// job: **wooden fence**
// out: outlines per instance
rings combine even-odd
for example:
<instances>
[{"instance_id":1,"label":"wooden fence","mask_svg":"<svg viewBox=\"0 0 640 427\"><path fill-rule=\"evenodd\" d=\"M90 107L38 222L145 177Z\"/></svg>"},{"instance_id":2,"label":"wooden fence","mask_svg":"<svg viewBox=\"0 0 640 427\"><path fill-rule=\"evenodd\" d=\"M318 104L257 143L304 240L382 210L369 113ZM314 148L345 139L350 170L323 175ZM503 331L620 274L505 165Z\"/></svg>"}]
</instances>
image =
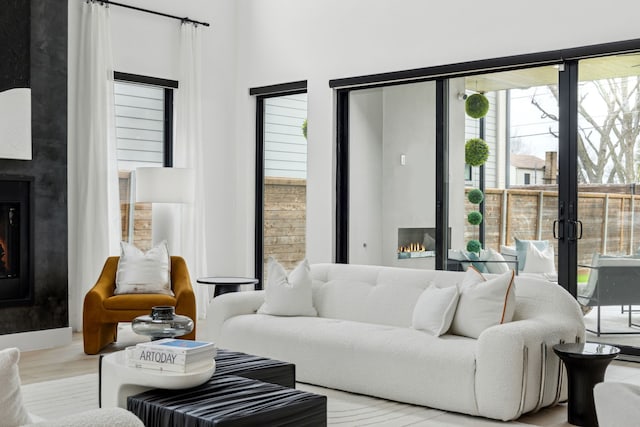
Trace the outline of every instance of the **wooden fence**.
<instances>
[{"instance_id":1,"label":"wooden fence","mask_svg":"<svg viewBox=\"0 0 640 427\"><path fill-rule=\"evenodd\" d=\"M553 221L557 218L558 206L558 191L519 189L486 189L485 194L485 247L500 251L500 244L515 245L514 238L545 240L553 241ZM640 218L638 210L640 206L638 195L603 192L586 192L580 191L578 199L578 218L583 222L583 235L578 244L578 263L589 264L593 253L610 254L636 254L640 241L640 224L635 218ZM467 223L466 214L478 208L465 199L465 242L478 237L478 227Z\"/></svg>"},{"instance_id":2,"label":"wooden fence","mask_svg":"<svg viewBox=\"0 0 640 427\"><path fill-rule=\"evenodd\" d=\"M306 179L287 178L265 177L264 190L264 247L265 263L269 256L273 256L277 260L288 270L292 269L305 257L306 249Z\"/></svg>"},{"instance_id":3,"label":"wooden fence","mask_svg":"<svg viewBox=\"0 0 640 427\"><path fill-rule=\"evenodd\" d=\"M266 177L264 192L264 245L265 263L269 256L273 256L288 270L293 269L305 256L306 234L306 179L298 179ZM133 230L134 244L142 250L148 250L152 244L152 212L150 203L135 203ZM119 172L121 220L122 224L122 239L128 242L130 226L129 216L131 208L130 201L130 172Z\"/></svg>"}]
</instances>

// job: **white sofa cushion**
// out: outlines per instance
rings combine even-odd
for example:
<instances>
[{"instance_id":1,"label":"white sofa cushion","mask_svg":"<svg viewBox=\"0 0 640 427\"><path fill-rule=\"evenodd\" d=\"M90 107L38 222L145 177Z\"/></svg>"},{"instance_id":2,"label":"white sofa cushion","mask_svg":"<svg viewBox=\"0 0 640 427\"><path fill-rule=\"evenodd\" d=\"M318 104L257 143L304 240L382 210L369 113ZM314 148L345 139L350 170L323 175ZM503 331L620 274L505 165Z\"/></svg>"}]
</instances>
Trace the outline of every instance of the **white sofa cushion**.
<instances>
[{"instance_id":1,"label":"white sofa cushion","mask_svg":"<svg viewBox=\"0 0 640 427\"><path fill-rule=\"evenodd\" d=\"M447 332L449 329L455 313L459 295L457 288L453 286L442 288L437 287L435 284L431 284L420 296L413 311L412 324L413 328L427 332L435 336L439 336Z\"/></svg>"},{"instance_id":2,"label":"white sofa cushion","mask_svg":"<svg viewBox=\"0 0 640 427\"><path fill-rule=\"evenodd\" d=\"M449 335L437 337L406 327L399 327L316 317L278 317L251 314L228 318L217 342L225 348L294 363L296 367L296 380L302 382L409 403L432 406L440 409L473 414L478 414L475 399L476 340L464 337Z\"/></svg>"},{"instance_id":3,"label":"white sofa cushion","mask_svg":"<svg viewBox=\"0 0 640 427\"><path fill-rule=\"evenodd\" d=\"M491 248L481 253L481 259L492 262L486 263L486 268L489 273L496 274L500 274L510 271L509 265L505 261L504 256Z\"/></svg>"},{"instance_id":4,"label":"white sofa cushion","mask_svg":"<svg viewBox=\"0 0 640 427\"><path fill-rule=\"evenodd\" d=\"M312 282L309 263L306 259L299 263L293 271L288 276L283 266L271 257L268 262L267 273L267 279L265 291L265 301L259 309L257 313L281 316L316 316L318 311L313 307L312 296Z\"/></svg>"},{"instance_id":5,"label":"white sofa cushion","mask_svg":"<svg viewBox=\"0 0 640 427\"><path fill-rule=\"evenodd\" d=\"M0 425L8 427L24 425L32 421L23 404L22 396L20 386L20 381L18 363L20 356L20 351L16 348L8 348L0 351L0 415L1 413Z\"/></svg>"},{"instance_id":6,"label":"white sofa cushion","mask_svg":"<svg viewBox=\"0 0 640 427\"><path fill-rule=\"evenodd\" d=\"M136 293L159 293L174 296L171 287L171 276L170 272L171 264L170 257L166 241L162 241L157 245L145 252L142 251L134 245L127 242L121 242L121 253L116 274L116 285L114 295Z\"/></svg>"},{"instance_id":7,"label":"white sofa cushion","mask_svg":"<svg viewBox=\"0 0 640 427\"><path fill-rule=\"evenodd\" d=\"M541 251L535 244L528 244L526 251L526 261L522 273L555 273L555 261L554 248L550 245Z\"/></svg>"},{"instance_id":8,"label":"white sofa cushion","mask_svg":"<svg viewBox=\"0 0 640 427\"><path fill-rule=\"evenodd\" d=\"M517 257L518 255L518 270L523 271L525 267L526 263L527 253L528 246L533 245L540 250L545 250L549 246L549 242L546 240L523 240L515 238Z\"/></svg>"},{"instance_id":9,"label":"white sofa cushion","mask_svg":"<svg viewBox=\"0 0 640 427\"><path fill-rule=\"evenodd\" d=\"M477 270L470 268L465 274L463 282L460 287L460 297L451 328L451 333L477 339L483 331L489 327L512 321L515 310L515 299L514 271L507 272L487 280Z\"/></svg>"}]
</instances>

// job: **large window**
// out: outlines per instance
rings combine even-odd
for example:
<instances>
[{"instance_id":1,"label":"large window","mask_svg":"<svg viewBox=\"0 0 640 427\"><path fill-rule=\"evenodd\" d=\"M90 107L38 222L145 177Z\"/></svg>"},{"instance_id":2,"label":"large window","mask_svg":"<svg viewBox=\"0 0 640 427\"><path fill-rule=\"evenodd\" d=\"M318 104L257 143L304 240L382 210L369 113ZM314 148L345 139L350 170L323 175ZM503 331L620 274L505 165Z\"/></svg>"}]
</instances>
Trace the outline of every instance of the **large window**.
<instances>
[{"instance_id":1,"label":"large window","mask_svg":"<svg viewBox=\"0 0 640 427\"><path fill-rule=\"evenodd\" d=\"M139 76L116 74L117 79L114 84L115 119L122 230L122 239L134 243L142 249L150 248L152 240L151 227L151 203L135 203L132 199L131 184L131 174L137 167L172 166L172 136L173 88L177 86L177 82L168 81Z\"/></svg>"},{"instance_id":2,"label":"large window","mask_svg":"<svg viewBox=\"0 0 640 427\"><path fill-rule=\"evenodd\" d=\"M251 89L250 94L257 95L256 178L255 277L261 281L256 288L261 288L266 278L266 266L268 259L272 257L283 265L285 269L291 270L306 256L306 211L307 145L307 105L306 81Z\"/></svg>"}]
</instances>

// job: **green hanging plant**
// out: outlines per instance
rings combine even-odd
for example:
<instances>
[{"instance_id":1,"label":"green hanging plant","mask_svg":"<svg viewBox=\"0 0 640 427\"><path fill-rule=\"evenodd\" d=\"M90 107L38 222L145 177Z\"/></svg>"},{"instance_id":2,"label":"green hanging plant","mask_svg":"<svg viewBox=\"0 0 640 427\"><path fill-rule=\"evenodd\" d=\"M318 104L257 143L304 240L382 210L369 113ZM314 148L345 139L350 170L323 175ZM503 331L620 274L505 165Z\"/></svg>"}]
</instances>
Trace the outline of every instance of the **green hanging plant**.
<instances>
[{"instance_id":1,"label":"green hanging plant","mask_svg":"<svg viewBox=\"0 0 640 427\"><path fill-rule=\"evenodd\" d=\"M467 196L470 203L475 204L479 204L483 201L484 197L484 196L483 192L479 189L473 189L469 191Z\"/></svg>"},{"instance_id":2,"label":"green hanging plant","mask_svg":"<svg viewBox=\"0 0 640 427\"><path fill-rule=\"evenodd\" d=\"M482 247L480 242L479 241L474 239L475 240L470 240L467 244L466 248L468 252L472 252L477 253L479 254Z\"/></svg>"},{"instance_id":3,"label":"green hanging plant","mask_svg":"<svg viewBox=\"0 0 640 427\"><path fill-rule=\"evenodd\" d=\"M306 117L302 125L302 131L303 135L307 140L307 119Z\"/></svg>"},{"instance_id":4,"label":"green hanging plant","mask_svg":"<svg viewBox=\"0 0 640 427\"><path fill-rule=\"evenodd\" d=\"M487 160L489 156L489 147L487 143L483 140L479 138L472 138L467 141L465 145L465 162L472 166L480 166L484 164Z\"/></svg>"},{"instance_id":5,"label":"green hanging plant","mask_svg":"<svg viewBox=\"0 0 640 427\"><path fill-rule=\"evenodd\" d=\"M477 211L473 211L469 213L467 218L469 223L473 225L478 225L482 222L483 218L482 214Z\"/></svg>"},{"instance_id":6,"label":"green hanging plant","mask_svg":"<svg viewBox=\"0 0 640 427\"><path fill-rule=\"evenodd\" d=\"M465 110L467 115L475 119L483 118L487 113L490 105L488 100L485 95L478 93L468 96L465 102Z\"/></svg>"}]
</instances>

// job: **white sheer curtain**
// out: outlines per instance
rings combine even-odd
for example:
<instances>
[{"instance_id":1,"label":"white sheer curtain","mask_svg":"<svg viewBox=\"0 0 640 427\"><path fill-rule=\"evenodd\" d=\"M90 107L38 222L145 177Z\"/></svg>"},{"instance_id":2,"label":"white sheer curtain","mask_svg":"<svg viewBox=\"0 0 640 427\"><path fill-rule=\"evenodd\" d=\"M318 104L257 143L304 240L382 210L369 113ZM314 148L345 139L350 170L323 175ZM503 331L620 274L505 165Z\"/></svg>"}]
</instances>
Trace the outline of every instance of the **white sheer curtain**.
<instances>
[{"instance_id":1,"label":"white sheer curtain","mask_svg":"<svg viewBox=\"0 0 640 427\"><path fill-rule=\"evenodd\" d=\"M70 265L70 289L75 291L72 323L80 330L82 326L82 307L84 295L95 283L108 256L118 254L118 246L121 234L119 206L116 149L114 130L113 81L113 67L109 11L108 7L92 2L83 2L80 49L79 55L75 137L71 144L76 161L70 165L70 191L74 199L69 213L71 230L74 235L69 241Z\"/></svg>"},{"instance_id":2,"label":"white sheer curtain","mask_svg":"<svg viewBox=\"0 0 640 427\"><path fill-rule=\"evenodd\" d=\"M182 255L187 263L196 295L198 318L205 318L209 299L209 286L196 284L196 278L207 275L205 215L204 173L201 100L201 50L200 33L198 27L190 23L183 23L180 28L180 64L179 87L176 94L176 140L174 144L174 166L195 169L195 203L181 205L181 223L180 230Z\"/></svg>"}]
</instances>

